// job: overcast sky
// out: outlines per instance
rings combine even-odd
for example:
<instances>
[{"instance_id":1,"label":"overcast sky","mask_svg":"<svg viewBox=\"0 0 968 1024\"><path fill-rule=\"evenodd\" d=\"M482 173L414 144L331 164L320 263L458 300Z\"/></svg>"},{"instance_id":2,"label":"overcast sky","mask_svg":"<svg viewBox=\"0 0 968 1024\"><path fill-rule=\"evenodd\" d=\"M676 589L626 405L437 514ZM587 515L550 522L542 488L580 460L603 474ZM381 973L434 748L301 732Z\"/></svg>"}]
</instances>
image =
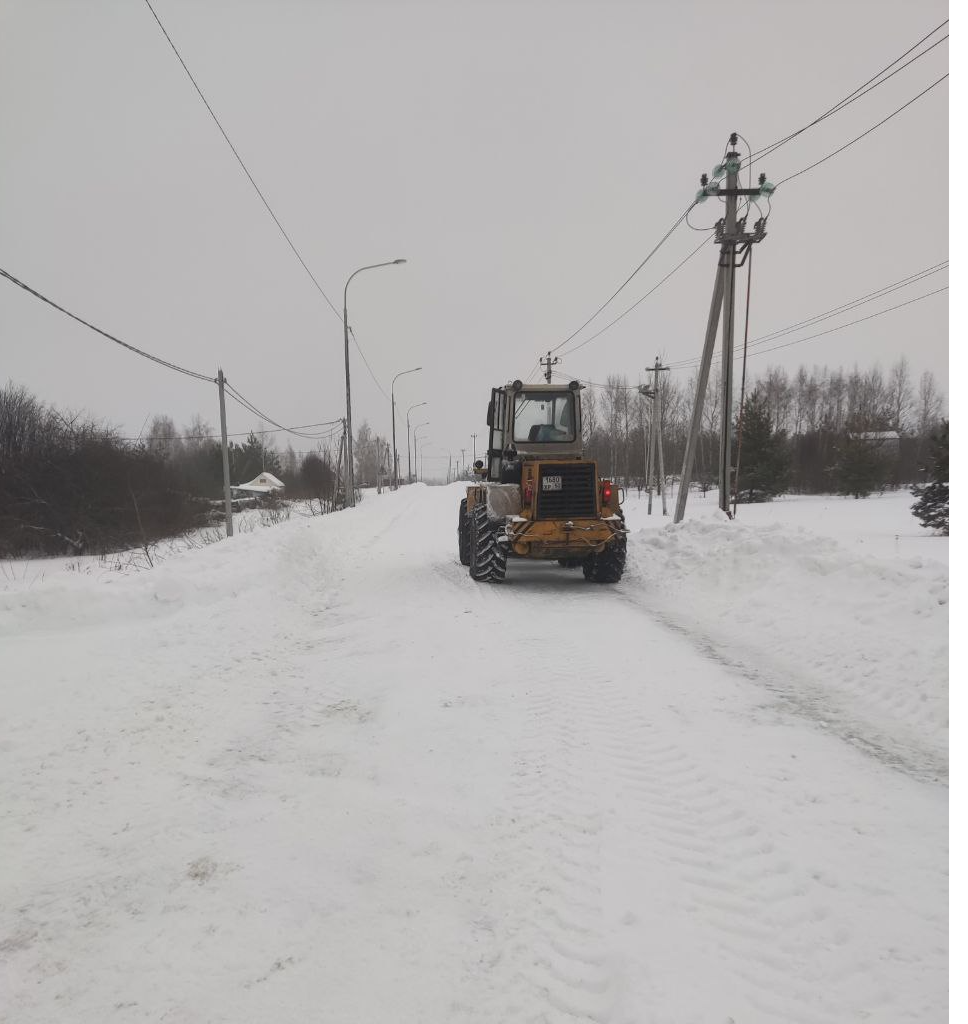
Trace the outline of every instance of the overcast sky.
<instances>
[{"instance_id":1,"label":"overcast sky","mask_svg":"<svg viewBox=\"0 0 968 1024\"><path fill-rule=\"evenodd\" d=\"M406 257L408 264L365 272L349 286L350 321L378 381L389 394L392 375L419 364L423 371L398 380L398 448L403 458L406 407L426 400L428 457L470 448L472 432L482 435L489 388L535 370L538 357L575 331L644 258L689 203L735 129L757 150L801 127L872 76L947 17L945 2L880 0L715 3L698 0L461 2L151 0L154 7L256 181L333 304L341 308L345 279L361 265ZM213 377L219 364L235 387L276 420L296 425L338 418L345 408L342 325L297 261L233 157L143 0L3 0L0 4L0 266L61 304L134 345ZM948 254L948 82L848 150L776 191L766 241L756 248L750 336L787 326L944 261ZM0 279L0 373L57 406L88 410L136 437L148 416L164 412L183 425L197 412L218 426L216 389L129 354ZM635 382L658 354L670 362L700 355L717 256L712 242L623 321L563 361L564 373L597 381L619 372ZM928 369L948 388L947 292L841 332L758 356L749 366L889 366L903 353L916 376ZM757 165L776 183L866 130L948 71L947 42L891 80ZM684 224L576 344L648 291L702 240ZM354 348L352 354L353 418L389 436L390 409ZM947 270L844 317L852 319L947 285ZM253 428L257 418L230 405L229 431ZM712 224L722 207L708 202L691 214L696 226Z\"/></svg>"}]
</instances>

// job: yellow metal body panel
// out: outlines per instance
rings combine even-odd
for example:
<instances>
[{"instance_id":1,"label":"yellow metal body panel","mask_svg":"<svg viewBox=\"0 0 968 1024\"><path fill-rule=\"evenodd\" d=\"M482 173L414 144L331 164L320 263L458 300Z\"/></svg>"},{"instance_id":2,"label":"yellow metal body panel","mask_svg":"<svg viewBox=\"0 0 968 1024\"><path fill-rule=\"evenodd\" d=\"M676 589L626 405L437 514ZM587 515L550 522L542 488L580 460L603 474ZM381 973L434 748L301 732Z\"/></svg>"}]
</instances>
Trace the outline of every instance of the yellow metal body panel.
<instances>
[{"instance_id":1,"label":"yellow metal body panel","mask_svg":"<svg viewBox=\"0 0 968 1024\"><path fill-rule=\"evenodd\" d=\"M509 518L506 527L511 549L516 556L540 559L581 558L600 552L618 536L625 532L624 524L619 515L619 489L612 485L610 498L604 502L597 466L595 472L598 518L539 520L534 518L536 484L539 477L539 465L546 468L558 464L574 465L576 460L560 460L554 459L526 460L522 464L521 490L523 507L517 516ZM486 501L485 484L467 487L467 508L469 513L478 503ZM527 503L525 496L530 489L532 496L531 501Z\"/></svg>"},{"instance_id":2,"label":"yellow metal body panel","mask_svg":"<svg viewBox=\"0 0 968 1024\"><path fill-rule=\"evenodd\" d=\"M507 529L512 549L518 556L549 559L582 557L602 551L607 544L624 530L620 521L590 519L533 521L528 518L508 522Z\"/></svg>"}]
</instances>

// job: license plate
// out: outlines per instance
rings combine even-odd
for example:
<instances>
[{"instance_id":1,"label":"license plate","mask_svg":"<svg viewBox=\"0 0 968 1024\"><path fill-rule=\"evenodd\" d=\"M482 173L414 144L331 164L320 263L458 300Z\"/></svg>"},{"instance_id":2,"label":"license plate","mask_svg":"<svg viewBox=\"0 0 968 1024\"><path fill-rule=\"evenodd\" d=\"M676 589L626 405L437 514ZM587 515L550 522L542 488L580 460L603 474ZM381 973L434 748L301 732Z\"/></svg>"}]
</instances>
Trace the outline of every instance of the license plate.
<instances>
[{"instance_id":1,"label":"license plate","mask_svg":"<svg viewBox=\"0 0 968 1024\"><path fill-rule=\"evenodd\" d=\"M544 476L542 480L542 489L545 491L562 491L562 478L559 474L555 476Z\"/></svg>"}]
</instances>

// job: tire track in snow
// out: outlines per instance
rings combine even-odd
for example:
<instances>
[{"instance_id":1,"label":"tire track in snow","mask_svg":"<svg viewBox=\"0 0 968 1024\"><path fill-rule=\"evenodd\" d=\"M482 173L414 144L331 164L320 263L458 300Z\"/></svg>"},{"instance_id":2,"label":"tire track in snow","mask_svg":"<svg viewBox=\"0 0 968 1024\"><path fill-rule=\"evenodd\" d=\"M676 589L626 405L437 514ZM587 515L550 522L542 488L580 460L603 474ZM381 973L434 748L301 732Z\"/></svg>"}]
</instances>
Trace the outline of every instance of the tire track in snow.
<instances>
[{"instance_id":1,"label":"tire track in snow","mask_svg":"<svg viewBox=\"0 0 968 1024\"><path fill-rule=\"evenodd\" d=\"M834 695L821 689L791 666L772 663L768 648L752 652L757 664L751 663L750 652L739 650L730 641L714 640L693 625L685 624L655 605L645 588L647 580L635 562L637 556L634 546L629 551L626 577L639 585L637 590L618 588L618 594L624 603L681 638L693 649L712 662L767 691L784 710L810 722L824 731L841 739L877 762L922 782L948 784L949 769L946 761L930 751L918 749L896 737L886 735L837 706Z\"/></svg>"},{"instance_id":2,"label":"tire track in snow","mask_svg":"<svg viewBox=\"0 0 968 1024\"><path fill-rule=\"evenodd\" d=\"M816 896L817 881L796 872L792 863L727 790L648 718L638 702L595 667L595 661L580 649L571 652L574 678L585 678L589 685L569 688L561 695L588 726L589 740L599 744L614 787L614 807L626 813L613 816L612 850L632 874L656 871L669 887L671 902L688 926L697 949L705 946L712 956L696 956L695 971L701 976L704 960L722 976L723 1019L729 1011L738 1020L795 1020L800 1024L834 1024L848 1018L836 994L871 966L851 958L840 964L837 951L853 938L848 925L838 921ZM878 1009L876 996L864 1004L867 1010ZM626 1007L636 1021L643 1007Z\"/></svg>"},{"instance_id":3,"label":"tire track in snow","mask_svg":"<svg viewBox=\"0 0 968 1024\"><path fill-rule=\"evenodd\" d=\"M526 697L527 721L515 759L511 803L499 840L500 855L511 859L509 907L504 927L511 996L500 1019L548 1022L610 1022L615 982L606 953L605 929L601 906L601 813L589 781L597 776L592 764L598 753L584 741L581 725L565 714L547 685L538 685Z\"/></svg>"},{"instance_id":4,"label":"tire track in snow","mask_svg":"<svg viewBox=\"0 0 968 1024\"><path fill-rule=\"evenodd\" d=\"M697 951L681 951L695 958L698 974L707 966L720 990L724 1021L728 1010L744 1021L796 1020L805 1024L837 1024L846 1018L836 991L848 988L869 965L853 957L840 964L837 951L852 940L850 928L826 907L837 898L817 899L818 880L803 876L729 791L646 717L645 711L584 646L551 639L534 640L530 660L536 665L567 657L568 676L534 685L529 698L529 725L517 759L513 808L501 837L515 866L512 883L518 911L506 925L507 957L516 968L513 1000L507 1005L508 1019L522 1019L523 1006L541 1021L639 1021L644 1008L638 1000L663 1002L662 963L625 964L611 948L631 912L605 915L604 904L615 902L614 881L603 899L603 866L619 866L619 876L655 872ZM647 978L657 970L652 995L626 993L628 972ZM669 910L669 899L659 907L638 907L638 919ZM869 1011L879 1005L875 995L864 1004ZM682 1007L681 992L669 1004Z\"/></svg>"},{"instance_id":5,"label":"tire track in snow","mask_svg":"<svg viewBox=\"0 0 968 1024\"><path fill-rule=\"evenodd\" d=\"M779 680L781 673L778 669L775 677L727 652L726 645L718 643L695 629L683 625L656 609L648 609L648 615L652 620L684 639L691 648L712 662L768 691L783 709L809 721L825 732L836 736L870 758L887 767L901 772L918 781L948 785L949 770L947 764L939 763L926 752L911 749L888 737L872 732L870 727L857 722L834 706L826 695L815 690L807 680L798 679L795 686ZM642 605L630 597L630 603L643 611Z\"/></svg>"}]
</instances>

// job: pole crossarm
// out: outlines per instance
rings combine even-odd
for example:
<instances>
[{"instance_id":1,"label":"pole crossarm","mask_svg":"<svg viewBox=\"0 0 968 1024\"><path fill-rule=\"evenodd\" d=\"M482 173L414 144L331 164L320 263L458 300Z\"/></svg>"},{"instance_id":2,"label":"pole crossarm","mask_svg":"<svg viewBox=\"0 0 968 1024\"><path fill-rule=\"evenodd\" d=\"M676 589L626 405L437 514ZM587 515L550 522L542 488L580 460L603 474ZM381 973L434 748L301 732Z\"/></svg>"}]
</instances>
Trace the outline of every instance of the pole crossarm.
<instances>
[{"instance_id":1,"label":"pole crossarm","mask_svg":"<svg viewBox=\"0 0 968 1024\"><path fill-rule=\"evenodd\" d=\"M753 231L748 233L745 229L746 225L746 218L739 219L735 230L731 231L727 229L725 218L720 219L715 226L715 234L714 239L717 244L748 245L761 242L766 236L766 218L761 217L755 222Z\"/></svg>"}]
</instances>

